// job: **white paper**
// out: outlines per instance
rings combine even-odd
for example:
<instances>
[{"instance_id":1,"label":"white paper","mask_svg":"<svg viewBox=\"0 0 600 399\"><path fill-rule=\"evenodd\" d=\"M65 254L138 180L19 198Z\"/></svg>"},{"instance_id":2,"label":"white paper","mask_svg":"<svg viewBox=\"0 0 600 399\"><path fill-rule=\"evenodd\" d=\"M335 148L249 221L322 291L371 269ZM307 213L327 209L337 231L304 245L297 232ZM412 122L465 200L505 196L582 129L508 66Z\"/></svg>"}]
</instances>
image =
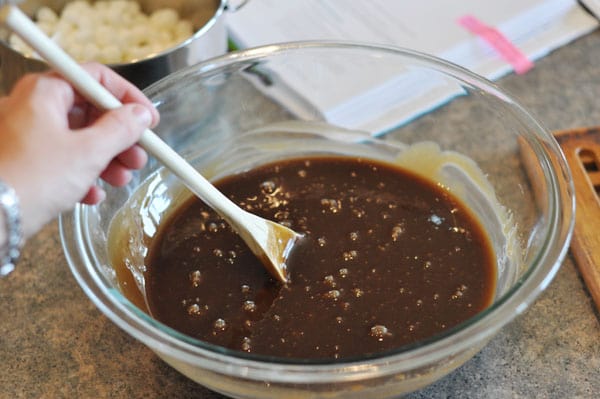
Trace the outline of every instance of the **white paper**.
<instances>
[{"instance_id":1,"label":"white paper","mask_svg":"<svg viewBox=\"0 0 600 399\"><path fill-rule=\"evenodd\" d=\"M250 0L241 10L227 15L227 23L231 39L240 47L250 47L281 42L309 40L337 40L378 43L408 48L431 54L458 64L490 79L496 79L512 71L512 67L485 41L469 32L457 23L458 18L468 14L495 28L533 61L597 27L599 22L587 13L573 0L503 0L499 1L463 0L402 1L394 0L285 0ZM327 97L312 98L315 89L310 75L303 73L302 65L295 69L286 67L285 71L271 71L279 87L263 88L293 112L300 113L307 107L318 110L327 121L349 129L366 130L378 134L437 106L456 94L436 87L424 88L414 95L412 109L402 104L398 108L398 98L385 88L391 84L395 87L410 84L411 78L393 70L376 77L352 76L340 80L342 84ZM345 66L335 64L335 60L329 60L331 73L339 77ZM364 110L367 105L369 112L353 112L357 109ZM371 120L364 115L371 115Z\"/></svg>"}]
</instances>

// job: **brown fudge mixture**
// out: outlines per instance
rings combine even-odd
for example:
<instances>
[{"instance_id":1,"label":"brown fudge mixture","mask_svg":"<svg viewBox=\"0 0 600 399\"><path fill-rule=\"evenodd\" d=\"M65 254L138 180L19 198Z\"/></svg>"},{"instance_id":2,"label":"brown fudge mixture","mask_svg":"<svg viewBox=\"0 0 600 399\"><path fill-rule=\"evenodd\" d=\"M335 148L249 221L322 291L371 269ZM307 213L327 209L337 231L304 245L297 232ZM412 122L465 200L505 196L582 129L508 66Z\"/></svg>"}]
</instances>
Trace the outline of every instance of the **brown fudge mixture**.
<instances>
[{"instance_id":1,"label":"brown fudge mixture","mask_svg":"<svg viewBox=\"0 0 600 399\"><path fill-rule=\"evenodd\" d=\"M485 232L467 209L447 190L409 172L372 160L342 157L318 157L302 159L292 159L266 165L215 182L218 188L248 211L289 226L307 236L293 251L288 263L291 283L283 285L274 280L241 240L222 219L195 197L184 204L163 227L152 245L147 263L146 284L148 305L152 316L179 331L201 340L245 352L291 358L345 358L391 350L443 332L481 311L491 303L495 289L495 257Z\"/></svg>"}]
</instances>

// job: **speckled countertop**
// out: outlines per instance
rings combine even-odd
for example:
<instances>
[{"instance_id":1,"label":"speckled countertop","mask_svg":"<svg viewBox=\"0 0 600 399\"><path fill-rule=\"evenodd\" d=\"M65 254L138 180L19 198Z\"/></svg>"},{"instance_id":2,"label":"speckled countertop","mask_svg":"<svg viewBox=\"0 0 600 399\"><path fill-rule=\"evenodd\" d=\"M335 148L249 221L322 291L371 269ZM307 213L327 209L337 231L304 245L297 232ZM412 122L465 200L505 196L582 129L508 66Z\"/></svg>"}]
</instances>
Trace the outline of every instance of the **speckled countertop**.
<instances>
[{"instance_id":1,"label":"speckled countertop","mask_svg":"<svg viewBox=\"0 0 600 399\"><path fill-rule=\"evenodd\" d=\"M143 345L132 338L103 316L84 294L70 273L61 247L57 223L52 222L28 242L17 271L0 283L0 398L189 398L212 399L223 397L189 380L168 366ZM599 316L571 256L568 256L554 281L529 310L505 328L477 355L457 370L424 390L411 394L410 398L594 398L600 396L600 329ZM536 67L524 76L509 75L498 83L511 93L550 130L600 125L600 32L595 32L556 51L536 63Z\"/></svg>"}]
</instances>

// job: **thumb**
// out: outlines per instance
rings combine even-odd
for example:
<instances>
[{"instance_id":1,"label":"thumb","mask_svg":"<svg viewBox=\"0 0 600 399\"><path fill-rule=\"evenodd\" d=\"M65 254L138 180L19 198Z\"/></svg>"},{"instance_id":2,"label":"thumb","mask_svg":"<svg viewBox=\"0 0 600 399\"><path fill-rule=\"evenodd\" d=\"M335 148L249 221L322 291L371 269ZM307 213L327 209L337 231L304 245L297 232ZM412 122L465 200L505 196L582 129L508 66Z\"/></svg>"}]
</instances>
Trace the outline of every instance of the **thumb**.
<instances>
[{"instance_id":1,"label":"thumb","mask_svg":"<svg viewBox=\"0 0 600 399\"><path fill-rule=\"evenodd\" d=\"M106 112L91 125L83 130L89 135L94 136L96 145L95 150L104 154L110 158L114 157L134 144L139 140L144 130L150 126L152 122L152 114L145 106L138 104L131 103L125 104L120 107Z\"/></svg>"}]
</instances>

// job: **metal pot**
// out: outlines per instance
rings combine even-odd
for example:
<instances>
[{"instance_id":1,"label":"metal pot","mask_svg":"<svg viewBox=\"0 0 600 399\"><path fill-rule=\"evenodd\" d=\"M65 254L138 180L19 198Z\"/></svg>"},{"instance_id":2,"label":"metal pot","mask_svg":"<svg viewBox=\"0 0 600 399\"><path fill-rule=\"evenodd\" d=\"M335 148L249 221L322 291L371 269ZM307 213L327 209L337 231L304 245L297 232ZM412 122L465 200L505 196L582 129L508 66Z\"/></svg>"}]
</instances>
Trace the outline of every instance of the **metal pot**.
<instances>
[{"instance_id":1,"label":"metal pot","mask_svg":"<svg viewBox=\"0 0 600 399\"><path fill-rule=\"evenodd\" d=\"M172 72L206 59L223 54L227 51L227 35L224 18L224 12L227 8L227 0L137 0L140 4L142 10L147 13L163 7L169 7L177 10L180 16L192 22L194 29L194 33L190 38L176 46L163 52L138 61L119 64L108 64L111 68L142 89ZM48 66L45 62L26 56L19 52L12 49L8 43L10 32L0 28L0 85L3 92L8 92L17 80L26 73L47 70ZM19 3L19 7L32 18L39 7L46 6L58 13L71 0L26 0Z\"/></svg>"}]
</instances>

